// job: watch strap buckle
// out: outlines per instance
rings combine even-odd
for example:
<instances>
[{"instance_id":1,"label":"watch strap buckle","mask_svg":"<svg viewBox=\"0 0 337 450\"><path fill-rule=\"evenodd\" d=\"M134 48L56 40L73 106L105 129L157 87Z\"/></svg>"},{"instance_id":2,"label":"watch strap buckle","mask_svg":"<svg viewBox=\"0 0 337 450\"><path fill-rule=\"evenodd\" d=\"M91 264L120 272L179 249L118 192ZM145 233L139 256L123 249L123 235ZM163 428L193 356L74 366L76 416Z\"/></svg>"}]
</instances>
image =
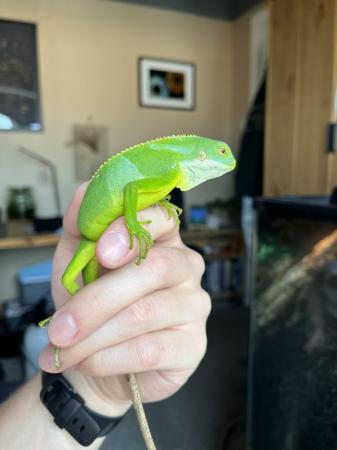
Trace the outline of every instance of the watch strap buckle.
<instances>
[{"instance_id":1,"label":"watch strap buckle","mask_svg":"<svg viewBox=\"0 0 337 450\"><path fill-rule=\"evenodd\" d=\"M67 430L82 446L88 446L98 437L107 434L112 428L118 424L121 418L111 418L98 414L86 407L84 401L80 395L74 392L71 384L60 374L47 374L43 371L43 387L40 394L40 399L54 418L54 421L59 428Z\"/></svg>"}]
</instances>

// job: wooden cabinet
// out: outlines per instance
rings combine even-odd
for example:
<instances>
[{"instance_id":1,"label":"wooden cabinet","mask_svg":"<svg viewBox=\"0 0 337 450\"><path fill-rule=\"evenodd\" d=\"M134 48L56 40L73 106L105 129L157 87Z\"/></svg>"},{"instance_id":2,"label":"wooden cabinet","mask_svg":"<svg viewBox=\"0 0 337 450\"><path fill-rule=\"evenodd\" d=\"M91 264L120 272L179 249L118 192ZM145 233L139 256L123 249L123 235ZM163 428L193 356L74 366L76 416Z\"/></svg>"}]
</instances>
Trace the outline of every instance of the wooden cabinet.
<instances>
[{"instance_id":1,"label":"wooden cabinet","mask_svg":"<svg viewBox=\"0 0 337 450\"><path fill-rule=\"evenodd\" d=\"M335 97L337 85L337 0L271 0L269 4L270 8L270 32L269 37L265 145L265 162L264 191L265 195L300 194L323 194L330 193L333 186L337 186L337 155L327 153L328 124L336 119Z\"/></svg>"}]
</instances>

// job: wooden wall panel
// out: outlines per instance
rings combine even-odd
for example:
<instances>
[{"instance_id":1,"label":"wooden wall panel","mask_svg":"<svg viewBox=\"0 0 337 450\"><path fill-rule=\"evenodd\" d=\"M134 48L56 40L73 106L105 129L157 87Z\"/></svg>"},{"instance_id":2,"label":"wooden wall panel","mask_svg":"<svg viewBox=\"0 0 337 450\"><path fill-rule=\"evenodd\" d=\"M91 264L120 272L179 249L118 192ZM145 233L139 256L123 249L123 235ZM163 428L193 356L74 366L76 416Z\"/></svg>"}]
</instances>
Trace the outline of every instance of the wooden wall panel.
<instances>
[{"instance_id":1,"label":"wooden wall panel","mask_svg":"<svg viewBox=\"0 0 337 450\"><path fill-rule=\"evenodd\" d=\"M327 193L331 193L333 189L337 187L337 159L336 155L330 154L328 160L328 174Z\"/></svg>"},{"instance_id":2,"label":"wooden wall panel","mask_svg":"<svg viewBox=\"0 0 337 450\"><path fill-rule=\"evenodd\" d=\"M324 194L329 192L331 181L336 173L336 158L328 155L326 151L328 124L331 120L336 88L336 80L335 56L337 43L336 38L336 0L271 0L270 9L269 78L267 88L267 106L264 189L266 195L295 194Z\"/></svg>"},{"instance_id":3,"label":"wooden wall panel","mask_svg":"<svg viewBox=\"0 0 337 450\"><path fill-rule=\"evenodd\" d=\"M334 18L335 23L334 30L334 39L335 45L333 57L334 68L333 81L331 92L331 96L333 100L331 104L331 122L337 122L337 68L337 6L335 7ZM328 192L331 192L337 185L337 153L333 154L330 154L328 158Z\"/></svg>"},{"instance_id":4,"label":"wooden wall panel","mask_svg":"<svg viewBox=\"0 0 337 450\"><path fill-rule=\"evenodd\" d=\"M295 151L293 181L294 193L299 194L324 194L327 190L328 169L327 138L327 128L331 118L331 106L333 102L332 96L334 49L334 18L335 0L300 0L300 6L301 10L300 15L301 19L299 28L300 40L298 50L298 60L297 64L299 75L298 89L296 93L297 103L296 120L297 134L294 147Z\"/></svg>"},{"instance_id":5,"label":"wooden wall panel","mask_svg":"<svg viewBox=\"0 0 337 450\"><path fill-rule=\"evenodd\" d=\"M275 0L270 2L269 56L268 61L266 117L265 152L264 170L265 174L264 183L264 190L266 195L277 195L292 191L290 172L292 165L292 159L294 152L295 114L296 100L295 96L297 83L296 65L297 59L298 33L297 29L300 10L298 0Z\"/></svg>"}]
</instances>

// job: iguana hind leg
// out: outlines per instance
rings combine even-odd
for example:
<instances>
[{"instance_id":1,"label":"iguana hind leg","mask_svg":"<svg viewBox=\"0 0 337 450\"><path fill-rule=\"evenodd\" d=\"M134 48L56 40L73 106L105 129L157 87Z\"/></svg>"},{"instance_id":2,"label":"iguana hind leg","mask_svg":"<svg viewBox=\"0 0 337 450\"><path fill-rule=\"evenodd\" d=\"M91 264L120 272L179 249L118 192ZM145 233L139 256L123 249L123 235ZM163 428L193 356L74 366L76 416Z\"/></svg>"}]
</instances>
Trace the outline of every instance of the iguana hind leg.
<instances>
[{"instance_id":1,"label":"iguana hind leg","mask_svg":"<svg viewBox=\"0 0 337 450\"><path fill-rule=\"evenodd\" d=\"M79 245L73 257L67 267L62 277L62 282L64 286L71 295L73 295L81 288L75 280L82 270L84 283L87 284L98 277L98 262L95 255L96 246L96 242L83 238L81 238ZM39 327L43 328L49 323L53 316L51 316L39 322Z\"/></svg>"},{"instance_id":2,"label":"iguana hind leg","mask_svg":"<svg viewBox=\"0 0 337 450\"><path fill-rule=\"evenodd\" d=\"M67 267L62 277L62 284L72 296L77 293L80 287L76 281L77 276L82 272L91 260L95 257L96 247L96 242L89 240L85 238L81 238L80 242L74 255Z\"/></svg>"},{"instance_id":3,"label":"iguana hind leg","mask_svg":"<svg viewBox=\"0 0 337 450\"><path fill-rule=\"evenodd\" d=\"M80 243L76 252L63 275L62 281L68 292L73 295L80 289L79 285L74 281L81 270L84 284L86 285L97 279L99 274L99 264L95 254L96 243L92 241L81 239ZM60 367L60 347L54 347L54 365L58 370ZM85 264L83 268L81 266ZM87 261L91 257L92 258Z\"/></svg>"},{"instance_id":4,"label":"iguana hind leg","mask_svg":"<svg viewBox=\"0 0 337 450\"><path fill-rule=\"evenodd\" d=\"M88 285L90 283L96 280L99 276L99 263L96 256L94 256L82 270L82 274L84 285Z\"/></svg>"}]
</instances>

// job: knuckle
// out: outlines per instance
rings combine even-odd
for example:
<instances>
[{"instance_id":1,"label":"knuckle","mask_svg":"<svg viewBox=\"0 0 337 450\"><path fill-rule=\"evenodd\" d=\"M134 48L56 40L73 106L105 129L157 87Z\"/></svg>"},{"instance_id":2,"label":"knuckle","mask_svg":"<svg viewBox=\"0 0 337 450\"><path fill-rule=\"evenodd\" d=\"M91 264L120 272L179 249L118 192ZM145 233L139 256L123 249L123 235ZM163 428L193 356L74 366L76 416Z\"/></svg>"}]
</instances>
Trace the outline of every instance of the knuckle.
<instances>
[{"instance_id":1,"label":"knuckle","mask_svg":"<svg viewBox=\"0 0 337 450\"><path fill-rule=\"evenodd\" d=\"M202 324L206 322L211 310L211 300L209 295L206 291L199 287L196 289L194 288L188 291L188 301L186 309L187 309L187 316L190 322L194 322L198 324Z\"/></svg>"},{"instance_id":2,"label":"knuckle","mask_svg":"<svg viewBox=\"0 0 337 450\"><path fill-rule=\"evenodd\" d=\"M102 289L97 289L96 286L92 285L88 285L81 291L80 291L84 297L84 301L87 302L87 300L89 305L90 303L90 309L96 312L100 305L102 305L103 296L105 295L104 288Z\"/></svg>"},{"instance_id":3,"label":"knuckle","mask_svg":"<svg viewBox=\"0 0 337 450\"><path fill-rule=\"evenodd\" d=\"M163 282L168 282L170 279L170 274L175 263L172 253L166 249L154 249L150 253L147 259L147 268L151 275L153 277Z\"/></svg>"},{"instance_id":4,"label":"knuckle","mask_svg":"<svg viewBox=\"0 0 337 450\"><path fill-rule=\"evenodd\" d=\"M207 319L210 314L212 308L212 304L210 296L206 291L202 289L202 292L200 300L200 304L202 305L202 309L204 314L205 319Z\"/></svg>"},{"instance_id":5,"label":"knuckle","mask_svg":"<svg viewBox=\"0 0 337 450\"><path fill-rule=\"evenodd\" d=\"M141 369L146 371L152 369L158 365L160 361L162 352L158 340L154 337L150 335L144 335L139 338L135 340L134 346L134 350L136 357Z\"/></svg>"},{"instance_id":6,"label":"knuckle","mask_svg":"<svg viewBox=\"0 0 337 450\"><path fill-rule=\"evenodd\" d=\"M102 292L99 291L95 289L92 289L92 292L90 292L90 310L94 316L97 312L102 304Z\"/></svg>"},{"instance_id":7,"label":"knuckle","mask_svg":"<svg viewBox=\"0 0 337 450\"><path fill-rule=\"evenodd\" d=\"M99 287L93 285L89 285L84 288L82 295L85 296L83 304L87 304L90 305L90 310L92 317L101 316L111 298L114 298L115 294L113 287L110 282L107 286L107 284L100 283Z\"/></svg>"},{"instance_id":8,"label":"knuckle","mask_svg":"<svg viewBox=\"0 0 337 450\"><path fill-rule=\"evenodd\" d=\"M195 341L194 352L195 350L195 355L197 362L200 362L203 358L205 355L207 348L207 337L205 332L204 332L199 335L199 336Z\"/></svg>"},{"instance_id":9,"label":"knuckle","mask_svg":"<svg viewBox=\"0 0 337 450\"><path fill-rule=\"evenodd\" d=\"M77 365L77 370L93 377L101 377L106 375L107 361L106 352L100 351L82 361L82 362Z\"/></svg>"},{"instance_id":10,"label":"knuckle","mask_svg":"<svg viewBox=\"0 0 337 450\"><path fill-rule=\"evenodd\" d=\"M211 300L209 294L204 290L200 288L199 288L198 292L193 296L193 307L195 311L195 319L199 322L201 319L201 323L204 323L207 319L211 311Z\"/></svg>"},{"instance_id":11,"label":"knuckle","mask_svg":"<svg viewBox=\"0 0 337 450\"><path fill-rule=\"evenodd\" d=\"M94 355L91 366L94 374L96 374L93 376L103 376L109 373L109 368L111 367L111 363L110 352L107 350L102 350L100 351Z\"/></svg>"},{"instance_id":12,"label":"knuckle","mask_svg":"<svg viewBox=\"0 0 337 450\"><path fill-rule=\"evenodd\" d=\"M156 302L150 299L144 298L134 303L128 308L125 311L126 318L125 316L126 321L130 326L139 328L139 326L147 325L153 323L155 323L158 318L159 313L158 310L158 306Z\"/></svg>"},{"instance_id":13,"label":"knuckle","mask_svg":"<svg viewBox=\"0 0 337 450\"><path fill-rule=\"evenodd\" d=\"M203 258L199 253L195 251L190 249L190 257L193 268L194 266L194 271L201 277L205 271L205 263Z\"/></svg>"}]
</instances>

